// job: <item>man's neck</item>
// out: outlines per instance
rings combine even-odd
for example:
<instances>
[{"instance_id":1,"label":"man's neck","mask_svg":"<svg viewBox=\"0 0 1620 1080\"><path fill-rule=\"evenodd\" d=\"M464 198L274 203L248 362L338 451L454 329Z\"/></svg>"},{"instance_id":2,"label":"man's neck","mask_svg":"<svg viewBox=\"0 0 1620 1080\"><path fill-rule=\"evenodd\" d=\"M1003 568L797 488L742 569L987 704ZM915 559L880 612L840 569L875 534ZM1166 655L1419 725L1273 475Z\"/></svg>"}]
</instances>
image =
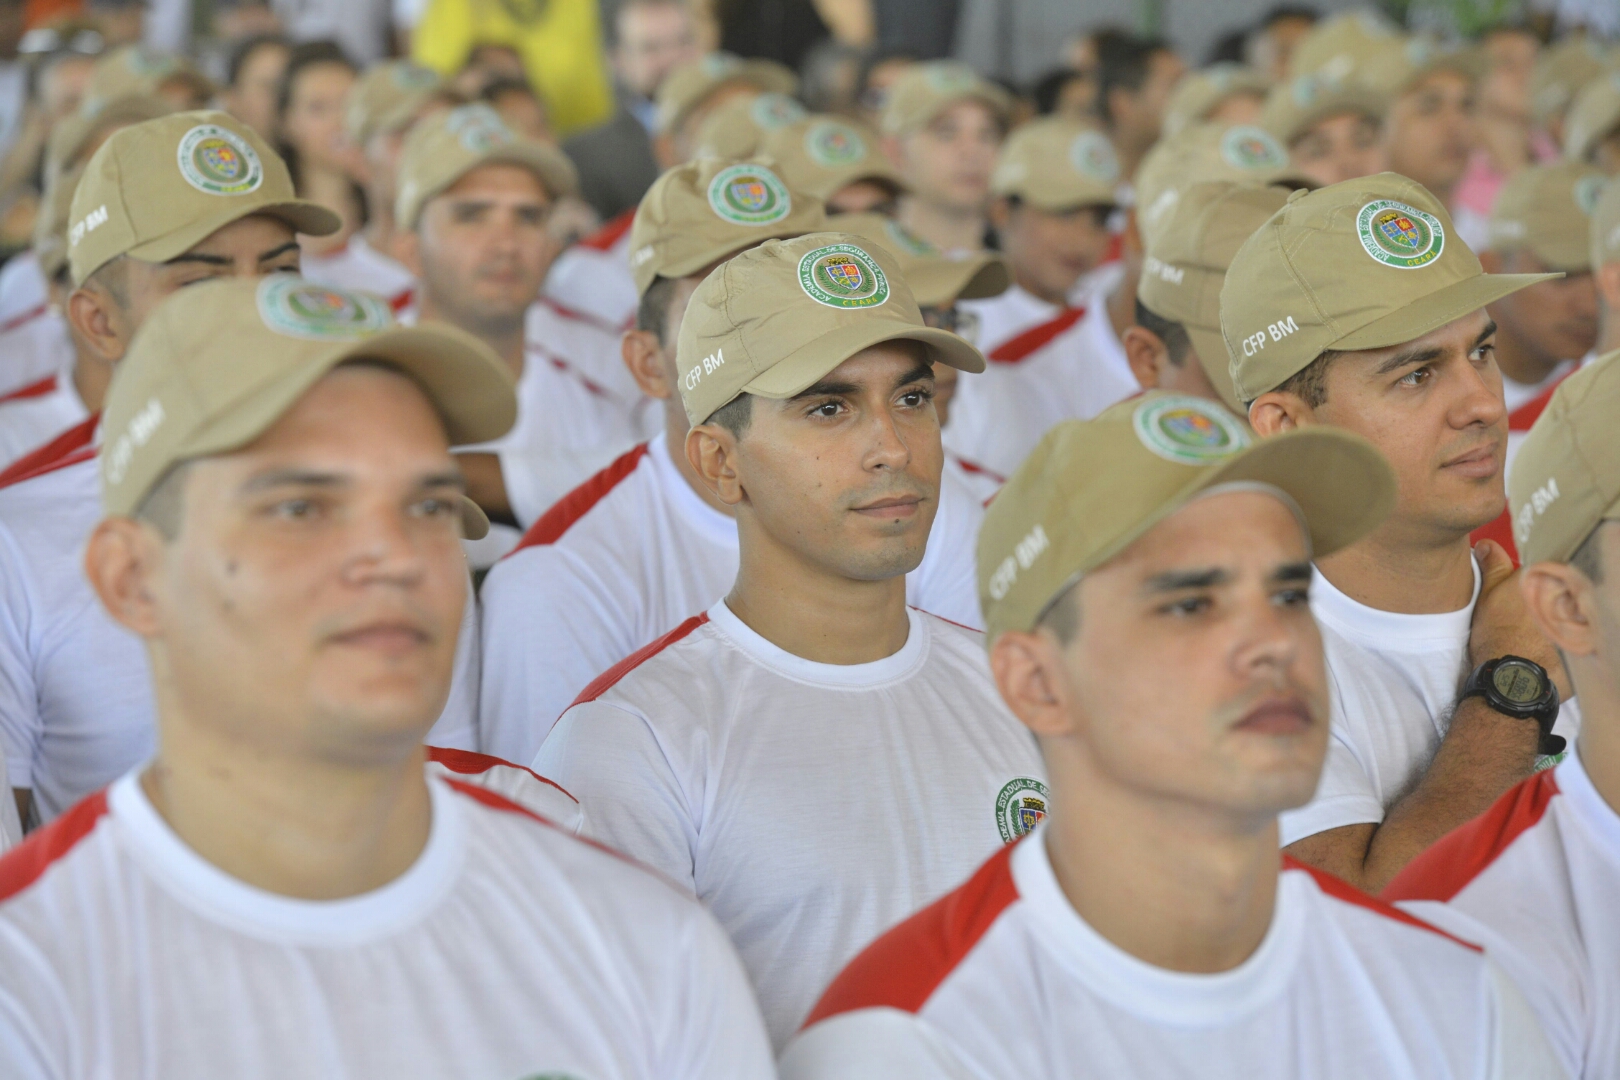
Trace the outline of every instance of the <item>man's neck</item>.
<instances>
[{"instance_id":1,"label":"man's neck","mask_svg":"<svg viewBox=\"0 0 1620 1080\"><path fill-rule=\"evenodd\" d=\"M71 373L72 382L76 393L87 412L96 413L102 409L113 372L113 365L101 359L76 350L76 358Z\"/></svg>"},{"instance_id":2,"label":"man's neck","mask_svg":"<svg viewBox=\"0 0 1620 1080\"><path fill-rule=\"evenodd\" d=\"M789 653L817 663L843 665L871 663L892 655L904 647L909 634L904 575L876 581L853 580L804 562L776 544L739 517L739 572L726 601L728 609L759 635Z\"/></svg>"},{"instance_id":3,"label":"man's neck","mask_svg":"<svg viewBox=\"0 0 1620 1080\"><path fill-rule=\"evenodd\" d=\"M1279 871L1278 835L1275 819L1241 830L1204 807L1135 797L1085 767L1069 771L1050 757L1054 807L1044 838L1058 884L1077 914L1102 937L1139 960L1163 969L1194 974L1229 971L1244 962L1262 944L1273 917Z\"/></svg>"},{"instance_id":4,"label":"man's neck","mask_svg":"<svg viewBox=\"0 0 1620 1080\"><path fill-rule=\"evenodd\" d=\"M521 378L525 363L525 319L520 315L516 320L486 321L459 318L446 309L424 288L420 294L419 322L435 321L454 325L480 339L494 351L507 365L515 380Z\"/></svg>"},{"instance_id":5,"label":"man's neck","mask_svg":"<svg viewBox=\"0 0 1620 1080\"><path fill-rule=\"evenodd\" d=\"M1399 536L1388 523L1364 539L1316 562L1317 569L1335 588L1357 602L1380 611L1401 614L1440 614L1461 610L1474 598L1475 572L1469 535L1428 544L1413 542Z\"/></svg>"},{"instance_id":6,"label":"man's neck","mask_svg":"<svg viewBox=\"0 0 1620 1080\"><path fill-rule=\"evenodd\" d=\"M736 516L732 507L718 499L702 482L690 463L685 451L686 436L689 430L687 417L678 399L665 400L664 438L667 452L676 469L686 483L707 505L728 517Z\"/></svg>"},{"instance_id":7,"label":"man's neck","mask_svg":"<svg viewBox=\"0 0 1620 1080\"><path fill-rule=\"evenodd\" d=\"M392 258L393 242L396 232L393 214L391 208L375 206L376 192L372 197L372 207L370 216L362 231L362 235L367 245L376 253L387 258Z\"/></svg>"},{"instance_id":8,"label":"man's neck","mask_svg":"<svg viewBox=\"0 0 1620 1080\"><path fill-rule=\"evenodd\" d=\"M426 847L432 816L420 745L398 761L372 767L356 767L325 760L244 749L204 728L167 718L159 757L141 775L141 786L153 806L184 843L205 860L239 881L275 894L309 900L331 900L358 895L382 887L406 872Z\"/></svg>"},{"instance_id":9,"label":"man's neck","mask_svg":"<svg viewBox=\"0 0 1620 1080\"><path fill-rule=\"evenodd\" d=\"M1546 357L1528 347L1527 343L1516 335L1511 326L1499 322L1495 342L1495 352L1498 365L1504 377L1519 385L1531 386L1539 384L1549 377L1560 361L1556 358Z\"/></svg>"},{"instance_id":10,"label":"man's neck","mask_svg":"<svg viewBox=\"0 0 1620 1080\"><path fill-rule=\"evenodd\" d=\"M1053 292L1041 286L1039 282L1027 275L1020 272L1015 265L1014 270L1014 277L1018 286L1031 295L1038 299L1061 308L1066 308L1069 304L1069 299L1067 291Z\"/></svg>"},{"instance_id":11,"label":"man's neck","mask_svg":"<svg viewBox=\"0 0 1620 1080\"><path fill-rule=\"evenodd\" d=\"M909 196L902 198L898 218L904 227L943 252L976 251L983 248L986 225L985 215L980 211L966 211Z\"/></svg>"}]
</instances>

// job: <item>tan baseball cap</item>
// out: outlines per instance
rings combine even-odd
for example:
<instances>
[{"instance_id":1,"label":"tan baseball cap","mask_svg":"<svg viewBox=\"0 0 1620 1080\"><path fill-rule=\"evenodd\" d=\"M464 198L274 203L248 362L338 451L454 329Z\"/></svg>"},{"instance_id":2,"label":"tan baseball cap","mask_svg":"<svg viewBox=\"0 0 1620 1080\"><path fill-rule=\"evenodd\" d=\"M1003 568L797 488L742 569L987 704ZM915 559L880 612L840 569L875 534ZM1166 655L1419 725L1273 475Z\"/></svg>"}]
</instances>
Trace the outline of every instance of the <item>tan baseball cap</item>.
<instances>
[{"instance_id":1,"label":"tan baseball cap","mask_svg":"<svg viewBox=\"0 0 1620 1080\"><path fill-rule=\"evenodd\" d=\"M1286 146L1291 146L1318 124L1331 117L1348 113L1362 115L1381 123L1388 106L1387 97L1355 80L1336 80L1319 73L1299 75L1272 88L1257 123Z\"/></svg>"},{"instance_id":2,"label":"tan baseball cap","mask_svg":"<svg viewBox=\"0 0 1620 1080\"><path fill-rule=\"evenodd\" d=\"M903 192L906 187L897 168L878 150L878 133L860 121L823 114L814 114L767 133L762 146L762 153L775 160L782 175L794 189L825 201L850 184L863 180L875 180Z\"/></svg>"},{"instance_id":3,"label":"tan baseball cap","mask_svg":"<svg viewBox=\"0 0 1620 1080\"><path fill-rule=\"evenodd\" d=\"M1488 249L1504 253L1527 249L1551 271L1582 272L1591 269L1590 250L1591 219L1603 189L1606 177L1598 168L1577 161L1551 165L1531 166L1512 176L1501 188L1489 218Z\"/></svg>"},{"instance_id":4,"label":"tan baseball cap","mask_svg":"<svg viewBox=\"0 0 1620 1080\"><path fill-rule=\"evenodd\" d=\"M297 198L286 164L253 128L218 110L175 113L119 130L90 158L72 202L67 245L75 286L111 259L124 254L148 262L163 262L182 254L223 226L252 214L266 214L284 221L296 231L312 235L329 235L342 227L339 217L325 207Z\"/></svg>"},{"instance_id":5,"label":"tan baseball cap","mask_svg":"<svg viewBox=\"0 0 1620 1080\"><path fill-rule=\"evenodd\" d=\"M1005 90L979 76L971 67L957 61L937 60L911 65L893 84L886 99L881 119L882 130L888 134L905 134L926 126L945 109L961 100L976 100L986 104L1004 124L1010 115L1011 99Z\"/></svg>"},{"instance_id":6,"label":"tan baseball cap","mask_svg":"<svg viewBox=\"0 0 1620 1080\"><path fill-rule=\"evenodd\" d=\"M1321 75L1335 82L1350 82L1367 62L1402 44L1404 35L1386 18L1366 8L1335 15L1320 21L1299 41L1290 57L1289 76Z\"/></svg>"},{"instance_id":7,"label":"tan baseball cap","mask_svg":"<svg viewBox=\"0 0 1620 1080\"><path fill-rule=\"evenodd\" d=\"M481 340L446 324L398 327L386 302L367 294L320 286L288 273L257 279L218 279L184 289L165 300L139 330L109 389L103 421L104 443L100 459L103 504L108 515L130 515L171 466L187 460L225 453L252 443L328 372L349 360L374 360L394 365L415 381L438 409L451 445L477 444L504 436L517 418L514 382L500 359ZM464 516L471 539L487 532L487 521L468 500Z\"/></svg>"},{"instance_id":8,"label":"tan baseball cap","mask_svg":"<svg viewBox=\"0 0 1620 1080\"><path fill-rule=\"evenodd\" d=\"M83 171L82 167L63 173L48 187L36 216L31 246L41 273L46 281L52 281L68 265L67 238L73 196Z\"/></svg>"},{"instance_id":9,"label":"tan baseball cap","mask_svg":"<svg viewBox=\"0 0 1620 1080\"><path fill-rule=\"evenodd\" d=\"M1525 565L1545 561L1567 561L1602 521L1620 519L1620 428L1615 421L1620 414L1620 366L1612 352L1563 380L1519 448L1507 484L1515 543Z\"/></svg>"},{"instance_id":10,"label":"tan baseball cap","mask_svg":"<svg viewBox=\"0 0 1620 1080\"><path fill-rule=\"evenodd\" d=\"M791 96L797 91L798 80L791 70L776 62L760 59L744 59L728 52L712 52L697 60L677 68L664 79L656 93L656 128L661 132L674 132L690 114L722 87L733 85L751 86L762 92L773 92Z\"/></svg>"},{"instance_id":11,"label":"tan baseball cap","mask_svg":"<svg viewBox=\"0 0 1620 1080\"><path fill-rule=\"evenodd\" d=\"M1271 80L1256 68L1223 61L1186 74L1177 84L1166 103L1162 125L1163 134L1172 135L1191 123L1206 120L1215 109L1230 98L1243 93L1265 96L1271 87Z\"/></svg>"},{"instance_id":12,"label":"tan baseball cap","mask_svg":"<svg viewBox=\"0 0 1620 1080\"><path fill-rule=\"evenodd\" d=\"M1409 342L1519 289L1557 274L1486 275L1473 251L1457 236L1446 208L1420 184L1397 174L1386 172L1291 195L1287 203L1241 246L1231 262L1221 294L1221 319L1236 395L1246 403L1277 387L1310 364L1323 350L1371 350Z\"/></svg>"},{"instance_id":13,"label":"tan baseball cap","mask_svg":"<svg viewBox=\"0 0 1620 1080\"><path fill-rule=\"evenodd\" d=\"M1116 188L1122 176L1119 161L1111 143L1103 132L1066 118L1046 117L1021 125L1003 143L990 183L991 192L1002 197L1017 197L1038 209L1057 212L1089 206L1109 207L1117 204Z\"/></svg>"},{"instance_id":14,"label":"tan baseball cap","mask_svg":"<svg viewBox=\"0 0 1620 1080\"><path fill-rule=\"evenodd\" d=\"M696 157L712 157L738 159L756 155L772 132L801 120L808 115L807 111L796 99L784 94L770 92L752 96L733 98L724 102L712 111L698 128Z\"/></svg>"},{"instance_id":15,"label":"tan baseball cap","mask_svg":"<svg viewBox=\"0 0 1620 1080\"><path fill-rule=\"evenodd\" d=\"M401 229L415 229L424 206L474 169L491 164L511 164L530 169L553 200L578 193L578 175L571 161L561 151L515 134L492 107L482 102L463 106L424 119L410 130L401 153L396 218Z\"/></svg>"},{"instance_id":16,"label":"tan baseball cap","mask_svg":"<svg viewBox=\"0 0 1620 1080\"><path fill-rule=\"evenodd\" d=\"M47 183L64 169L82 165L81 158L98 135L116 128L172 114L178 111L168 100L151 95L131 95L100 103L86 102L77 112L57 123L48 136L45 158L45 173Z\"/></svg>"},{"instance_id":17,"label":"tan baseball cap","mask_svg":"<svg viewBox=\"0 0 1620 1080\"><path fill-rule=\"evenodd\" d=\"M1413 88L1422 79L1437 71L1452 71L1471 81L1477 80L1484 73L1485 61L1476 49L1445 46L1425 34L1413 34L1400 39L1366 59L1359 74L1361 81L1393 99Z\"/></svg>"},{"instance_id":18,"label":"tan baseball cap","mask_svg":"<svg viewBox=\"0 0 1620 1080\"><path fill-rule=\"evenodd\" d=\"M986 363L977 349L955 334L926 326L894 254L849 232L820 232L785 240L771 240L727 261L705 278L690 301L679 335L676 360L680 393L689 420L695 427L744 392L777 401L790 398L811 386L856 353L885 341L910 340L923 345L929 360L970 372L982 372Z\"/></svg>"},{"instance_id":19,"label":"tan baseball cap","mask_svg":"<svg viewBox=\"0 0 1620 1080\"><path fill-rule=\"evenodd\" d=\"M829 229L853 234L868 242L878 245L894 255L919 307L944 309L959 300L988 298L1005 292L1012 284L1011 270L1005 259L996 252L980 252L958 258L949 257L893 219L877 213L852 213L832 216L826 224Z\"/></svg>"},{"instance_id":20,"label":"tan baseball cap","mask_svg":"<svg viewBox=\"0 0 1620 1080\"><path fill-rule=\"evenodd\" d=\"M124 96L155 94L168 82L182 82L206 97L212 97L218 90L217 85L186 59L175 55L158 53L137 44L115 47L97 59L85 91L85 102L94 107Z\"/></svg>"},{"instance_id":21,"label":"tan baseball cap","mask_svg":"<svg viewBox=\"0 0 1620 1080\"><path fill-rule=\"evenodd\" d=\"M652 185L638 206L629 237L629 265L639 294L644 294L657 277L677 278L689 275L766 240L796 236L823 229L825 218L820 200L792 191L773 169L768 159L757 158L739 162L705 158L668 170Z\"/></svg>"},{"instance_id":22,"label":"tan baseball cap","mask_svg":"<svg viewBox=\"0 0 1620 1080\"><path fill-rule=\"evenodd\" d=\"M389 60L373 65L355 83L349 92L345 112L345 125L352 140L361 147L375 134L397 131L409 125L423 105L447 90L443 79L436 71L409 60Z\"/></svg>"},{"instance_id":23,"label":"tan baseball cap","mask_svg":"<svg viewBox=\"0 0 1620 1080\"><path fill-rule=\"evenodd\" d=\"M1620 125L1620 72L1612 71L1590 81L1579 91L1565 118L1564 137L1564 155L1567 160L1584 161L1589 159L1599 144Z\"/></svg>"},{"instance_id":24,"label":"tan baseball cap","mask_svg":"<svg viewBox=\"0 0 1620 1080\"><path fill-rule=\"evenodd\" d=\"M1590 265L1594 270L1605 263L1620 260L1620 183L1607 180L1600 191L1589 222L1589 245Z\"/></svg>"},{"instance_id":25,"label":"tan baseball cap","mask_svg":"<svg viewBox=\"0 0 1620 1080\"><path fill-rule=\"evenodd\" d=\"M1204 122L1190 125L1175 135L1160 140L1144 159L1135 179L1137 225L1147 243L1168 217L1184 189L1194 183L1219 180L1313 188L1315 183L1290 165L1286 151L1266 130L1253 125L1227 125Z\"/></svg>"},{"instance_id":26,"label":"tan baseball cap","mask_svg":"<svg viewBox=\"0 0 1620 1080\"><path fill-rule=\"evenodd\" d=\"M1084 575L1108 563L1157 524L1207 490L1222 484L1268 485L1291 499L1303 515L1314 557L1333 553L1370 532L1395 507L1396 479L1380 453L1368 441L1342 430L1316 425L1259 441L1220 405L1201 398L1153 391L1117 404L1090 421L1066 421L1050 429L988 506L977 543L978 584L988 646L1005 630L1032 631L1055 600Z\"/></svg>"},{"instance_id":27,"label":"tan baseball cap","mask_svg":"<svg viewBox=\"0 0 1620 1080\"><path fill-rule=\"evenodd\" d=\"M1211 180L1187 188L1148 246L1136 298L1152 313L1183 326L1204 370L1223 402L1241 417L1247 413L1232 386L1227 351L1221 334L1220 295L1228 266L1240 246L1288 200L1288 188Z\"/></svg>"},{"instance_id":28,"label":"tan baseball cap","mask_svg":"<svg viewBox=\"0 0 1620 1080\"><path fill-rule=\"evenodd\" d=\"M1538 124L1545 125L1549 119L1565 112L1583 87L1608 72L1611 65L1598 43L1581 33L1567 38L1542 50L1533 67L1530 85L1531 117Z\"/></svg>"}]
</instances>

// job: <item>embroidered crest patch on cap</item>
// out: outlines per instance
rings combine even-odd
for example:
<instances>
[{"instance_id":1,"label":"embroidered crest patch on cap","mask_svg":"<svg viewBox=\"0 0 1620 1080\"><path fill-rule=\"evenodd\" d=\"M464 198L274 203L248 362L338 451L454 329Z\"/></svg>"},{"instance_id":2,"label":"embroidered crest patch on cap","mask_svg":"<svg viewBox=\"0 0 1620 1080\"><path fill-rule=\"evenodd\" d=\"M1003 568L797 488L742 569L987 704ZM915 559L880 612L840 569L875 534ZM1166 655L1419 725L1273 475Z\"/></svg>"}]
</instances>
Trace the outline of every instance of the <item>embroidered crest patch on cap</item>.
<instances>
[{"instance_id":1,"label":"embroidered crest patch on cap","mask_svg":"<svg viewBox=\"0 0 1620 1080\"><path fill-rule=\"evenodd\" d=\"M1234 168L1247 169L1276 169L1285 167L1288 161L1286 153L1276 139L1263 129L1247 125L1230 127L1221 137L1220 150L1223 159Z\"/></svg>"},{"instance_id":2,"label":"embroidered crest patch on cap","mask_svg":"<svg viewBox=\"0 0 1620 1080\"><path fill-rule=\"evenodd\" d=\"M1357 233L1364 250L1376 261L1395 268L1420 268L1431 263L1442 254L1445 239L1443 226L1437 218L1404 203L1392 200L1375 200L1363 205L1357 216Z\"/></svg>"},{"instance_id":3,"label":"embroidered crest patch on cap","mask_svg":"<svg viewBox=\"0 0 1620 1080\"><path fill-rule=\"evenodd\" d=\"M1103 183L1114 183L1120 175L1120 166L1112 145L1103 135L1095 131L1086 131L1076 136L1070 145L1068 157L1071 164L1081 174Z\"/></svg>"},{"instance_id":4,"label":"embroidered crest patch on cap","mask_svg":"<svg viewBox=\"0 0 1620 1080\"><path fill-rule=\"evenodd\" d=\"M998 828L1004 843L1009 843L1031 832L1047 814L1050 797L1048 787L1038 780L1020 776L1003 786L996 799L996 816Z\"/></svg>"},{"instance_id":5,"label":"embroidered crest patch on cap","mask_svg":"<svg viewBox=\"0 0 1620 1080\"><path fill-rule=\"evenodd\" d=\"M391 74L392 81L399 89L411 91L431 88L438 84L439 76L432 70L414 63L402 63L393 67Z\"/></svg>"},{"instance_id":6,"label":"embroidered crest patch on cap","mask_svg":"<svg viewBox=\"0 0 1620 1080\"><path fill-rule=\"evenodd\" d=\"M804 118L808 114L803 106L793 99L780 93L766 93L758 96L750 107L750 116L761 129L769 131L780 128Z\"/></svg>"},{"instance_id":7,"label":"embroidered crest patch on cap","mask_svg":"<svg viewBox=\"0 0 1620 1080\"><path fill-rule=\"evenodd\" d=\"M839 244L814 249L802 257L798 269L800 284L806 294L817 302L830 307L850 309L862 309L880 306L890 297L890 287L884 272L867 252L854 245Z\"/></svg>"},{"instance_id":8,"label":"embroidered crest patch on cap","mask_svg":"<svg viewBox=\"0 0 1620 1080\"><path fill-rule=\"evenodd\" d=\"M454 109L446 121L447 128L457 136L458 140L465 149L473 153L482 154L515 141L515 136L496 111L488 105L482 103Z\"/></svg>"},{"instance_id":9,"label":"embroidered crest patch on cap","mask_svg":"<svg viewBox=\"0 0 1620 1080\"><path fill-rule=\"evenodd\" d=\"M955 63L936 63L930 65L927 74L928 81L935 91L945 94L966 93L976 89L977 78L972 69L964 65Z\"/></svg>"},{"instance_id":10,"label":"embroidered crest patch on cap","mask_svg":"<svg viewBox=\"0 0 1620 1080\"><path fill-rule=\"evenodd\" d=\"M1594 213L1606 180L1605 176L1589 175L1580 178L1576 181L1572 195L1575 203L1585 215L1590 216Z\"/></svg>"},{"instance_id":11,"label":"embroidered crest patch on cap","mask_svg":"<svg viewBox=\"0 0 1620 1080\"><path fill-rule=\"evenodd\" d=\"M754 165L736 165L717 173L709 185L708 198L711 208L722 219L738 224L751 225L767 225L779 221L792 212L792 201L788 190L776 175L768 169Z\"/></svg>"},{"instance_id":12,"label":"embroidered crest patch on cap","mask_svg":"<svg viewBox=\"0 0 1620 1080\"><path fill-rule=\"evenodd\" d=\"M313 340L349 340L369 336L394 325L392 314L385 302L369 295L317 285L291 275L272 275L263 281L257 291L257 305L261 319L270 328L286 335Z\"/></svg>"},{"instance_id":13,"label":"embroidered crest patch on cap","mask_svg":"<svg viewBox=\"0 0 1620 1080\"><path fill-rule=\"evenodd\" d=\"M813 124L806 133L804 144L807 155L817 164L830 169L864 160L867 155L867 147L859 132L849 126L835 122L825 121Z\"/></svg>"},{"instance_id":14,"label":"embroidered crest patch on cap","mask_svg":"<svg viewBox=\"0 0 1620 1080\"><path fill-rule=\"evenodd\" d=\"M216 195L234 195L250 193L262 184L264 175L261 161L252 146L234 132L216 125L204 124L190 129L180 140L177 152L178 168L185 180L197 190Z\"/></svg>"},{"instance_id":15,"label":"embroidered crest patch on cap","mask_svg":"<svg viewBox=\"0 0 1620 1080\"><path fill-rule=\"evenodd\" d=\"M1133 426L1138 439L1145 447L1166 460L1186 465L1208 465L1247 448L1251 438L1235 418L1219 405L1203 399L1184 395L1172 395L1145 402L1133 413Z\"/></svg>"}]
</instances>

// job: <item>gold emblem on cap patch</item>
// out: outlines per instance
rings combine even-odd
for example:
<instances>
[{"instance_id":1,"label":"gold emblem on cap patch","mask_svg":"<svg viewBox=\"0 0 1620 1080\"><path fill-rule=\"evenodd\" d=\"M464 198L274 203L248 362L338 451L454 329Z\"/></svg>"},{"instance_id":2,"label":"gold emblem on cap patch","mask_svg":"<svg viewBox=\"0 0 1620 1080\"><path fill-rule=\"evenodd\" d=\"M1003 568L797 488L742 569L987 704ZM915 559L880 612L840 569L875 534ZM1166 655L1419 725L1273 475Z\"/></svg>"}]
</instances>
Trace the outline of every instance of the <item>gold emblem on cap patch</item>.
<instances>
[{"instance_id":1,"label":"gold emblem on cap patch","mask_svg":"<svg viewBox=\"0 0 1620 1080\"><path fill-rule=\"evenodd\" d=\"M1357 215L1357 235L1365 251L1378 262L1391 267L1407 269L1426 266L1438 259L1443 251L1445 239L1444 228L1437 218L1405 203L1392 200L1374 200L1364 205Z\"/></svg>"},{"instance_id":2,"label":"gold emblem on cap patch","mask_svg":"<svg viewBox=\"0 0 1620 1080\"><path fill-rule=\"evenodd\" d=\"M257 290L257 306L264 325L282 334L312 340L350 340L369 336L394 325L392 313L382 300L368 295L319 285L289 274L267 276Z\"/></svg>"},{"instance_id":3,"label":"gold emblem on cap patch","mask_svg":"<svg viewBox=\"0 0 1620 1080\"><path fill-rule=\"evenodd\" d=\"M262 163L252 146L237 134L219 125L206 124L193 127L181 138L177 150L177 165L184 179L197 190L216 195L236 195L249 193L257 189L263 182Z\"/></svg>"},{"instance_id":4,"label":"gold emblem on cap patch","mask_svg":"<svg viewBox=\"0 0 1620 1080\"><path fill-rule=\"evenodd\" d=\"M1166 460L1187 465L1209 465L1247 448L1251 438L1236 419L1220 406L1204 399L1183 395L1173 395L1144 402L1133 414L1133 428L1140 442L1148 449Z\"/></svg>"},{"instance_id":5,"label":"gold emblem on cap patch","mask_svg":"<svg viewBox=\"0 0 1620 1080\"><path fill-rule=\"evenodd\" d=\"M890 286L882 269L866 251L853 245L839 244L815 249L802 257L798 269L801 287L810 298L826 306L847 309L862 309L880 306L890 297Z\"/></svg>"}]
</instances>

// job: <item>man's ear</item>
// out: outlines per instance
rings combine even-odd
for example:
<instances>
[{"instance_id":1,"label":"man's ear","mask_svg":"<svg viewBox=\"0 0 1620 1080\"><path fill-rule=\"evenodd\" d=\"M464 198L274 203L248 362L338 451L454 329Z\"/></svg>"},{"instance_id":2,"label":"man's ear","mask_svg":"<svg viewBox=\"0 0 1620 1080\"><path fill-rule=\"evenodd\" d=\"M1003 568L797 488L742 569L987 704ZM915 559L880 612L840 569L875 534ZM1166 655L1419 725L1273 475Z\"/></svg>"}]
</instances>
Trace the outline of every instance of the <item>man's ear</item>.
<instances>
[{"instance_id":1,"label":"man's ear","mask_svg":"<svg viewBox=\"0 0 1620 1080\"><path fill-rule=\"evenodd\" d=\"M666 369L663 346L651 331L632 329L624 332L621 338L621 357L630 374L643 394L656 399L666 400L673 396L675 391Z\"/></svg>"},{"instance_id":2,"label":"man's ear","mask_svg":"<svg viewBox=\"0 0 1620 1080\"><path fill-rule=\"evenodd\" d=\"M1293 392L1274 390L1261 395L1249 405L1249 422L1256 434L1265 437L1301 428L1314 422L1314 410Z\"/></svg>"},{"instance_id":3,"label":"man's ear","mask_svg":"<svg viewBox=\"0 0 1620 1080\"><path fill-rule=\"evenodd\" d=\"M1564 563L1542 562L1523 567L1519 585L1527 606L1536 623L1566 657L1585 657L1595 655L1599 649L1597 599L1593 585L1579 569Z\"/></svg>"},{"instance_id":4,"label":"man's ear","mask_svg":"<svg viewBox=\"0 0 1620 1080\"><path fill-rule=\"evenodd\" d=\"M416 279L420 280L422 276L422 268L420 258L420 239L416 229L396 231L392 244L394 258L407 268Z\"/></svg>"},{"instance_id":5,"label":"man's ear","mask_svg":"<svg viewBox=\"0 0 1620 1080\"><path fill-rule=\"evenodd\" d=\"M68 296L65 316L76 335L90 351L107 363L116 363L124 357L128 343L124 331L124 319L113 298L100 288L86 286L76 289Z\"/></svg>"},{"instance_id":6,"label":"man's ear","mask_svg":"<svg viewBox=\"0 0 1620 1080\"><path fill-rule=\"evenodd\" d=\"M993 643L989 657L991 672L1002 698L1014 715L1037 737L1055 737L1067 734L1073 729L1068 707L1068 688L1062 665L1062 648L1049 631L1004 631Z\"/></svg>"},{"instance_id":7,"label":"man's ear","mask_svg":"<svg viewBox=\"0 0 1620 1080\"><path fill-rule=\"evenodd\" d=\"M1170 362L1167 348L1159 337L1151 331L1138 325L1132 325L1126 329L1121 339L1129 365L1139 385L1146 391L1160 387L1163 368Z\"/></svg>"},{"instance_id":8,"label":"man's ear","mask_svg":"<svg viewBox=\"0 0 1620 1080\"><path fill-rule=\"evenodd\" d=\"M108 614L117 622L144 638L155 637L161 630L161 619L156 599L158 578L162 571L163 540L152 526L128 517L107 517L96 526L87 544L84 559L85 574Z\"/></svg>"},{"instance_id":9,"label":"man's ear","mask_svg":"<svg viewBox=\"0 0 1620 1080\"><path fill-rule=\"evenodd\" d=\"M723 503L734 506L742 503L744 494L737 465L736 438L732 432L720 425L706 423L695 426L688 432L685 447L688 461L692 469L711 493Z\"/></svg>"}]
</instances>

